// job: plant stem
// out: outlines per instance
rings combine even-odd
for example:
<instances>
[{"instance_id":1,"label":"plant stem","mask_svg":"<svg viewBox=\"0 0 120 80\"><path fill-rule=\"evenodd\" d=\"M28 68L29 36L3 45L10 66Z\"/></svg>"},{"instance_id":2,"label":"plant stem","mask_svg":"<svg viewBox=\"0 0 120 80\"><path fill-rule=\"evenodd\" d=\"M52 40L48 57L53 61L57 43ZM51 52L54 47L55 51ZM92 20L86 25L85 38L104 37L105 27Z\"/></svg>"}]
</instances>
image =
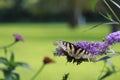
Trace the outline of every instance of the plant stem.
<instances>
[{"instance_id":1,"label":"plant stem","mask_svg":"<svg viewBox=\"0 0 120 80\"><path fill-rule=\"evenodd\" d=\"M12 46L17 42L15 41L13 42L12 43L2 47L0 47L0 49L3 49L5 54L6 59L7 57L7 48L8 48Z\"/></svg>"},{"instance_id":2,"label":"plant stem","mask_svg":"<svg viewBox=\"0 0 120 80\"><path fill-rule=\"evenodd\" d=\"M120 5L118 5L115 1L111 0L110 1L120 9Z\"/></svg>"},{"instance_id":3,"label":"plant stem","mask_svg":"<svg viewBox=\"0 0 120 80\"><path fill-rule=\"evenodd\" d=\"M33 77L32 76L31 80L36 80L34 79L38 76L45 66L45 64L43 64Z\"/></svg>"},{"instance_id":4,"label":"plant stem","mask_svg":"<svg viewBox=\"0 0 120 80\"><path fill-rule=\"evenodd\" d=\"M108 13L107 16L100 12L98 13L104 17L104 18L113 22L114 21L109 15Z\"/></svg>"},{"instance_id":5,"label":"plant stem","mask_svg":"<svg viewBox=\"0 0 120 80\"><path fill-rule=\"evenodd\" d=\"M99 73L98 80L99 80L103 72L106 65L106 62L104 62L104 64L100 74Z\"/></svg>"},{"instance_id":6,"label":"plant stem","mask_svg":"<svg viewBox=\"0 0 120 80\"><path fill-rule=\"evenodd\" d=\"M8 48L12 46L17 42L16 41L12 42L12 43L2 47L0 47L0 49Z\"/></svg>"},{"instance_id":7,"label":"plant stem","mask_svg":"<svg viewBox=\"0 0 120 80\"><path fill-rule=\"evenodd\" d=\"M115 13L110 6L106 1L107 0L104 0L104 2L110 10L114 16L118 21L120 24L120 20L119 19Z\"/></svg>"}]
</instances>

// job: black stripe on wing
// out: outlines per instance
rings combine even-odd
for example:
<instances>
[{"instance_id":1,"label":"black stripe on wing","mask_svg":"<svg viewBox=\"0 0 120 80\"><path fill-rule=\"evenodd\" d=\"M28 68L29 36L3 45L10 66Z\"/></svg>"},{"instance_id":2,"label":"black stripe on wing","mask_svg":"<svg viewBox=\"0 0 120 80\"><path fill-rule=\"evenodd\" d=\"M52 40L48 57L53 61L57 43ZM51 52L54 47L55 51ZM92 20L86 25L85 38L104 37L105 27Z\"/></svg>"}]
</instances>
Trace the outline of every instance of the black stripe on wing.
<instances>
[{"instance_id":1,"label":"black stripe on wing","mask_svg":"<svg viewBox=\"0 0 120 80\"><path fill-rule=\"evenodd\" d=\"M63 41L63 44L66 47L66 49L64 53L67 56L67 60L68 62L72 62L74 63L77 62L77 64L80 64L81 62L83 62L83 61L88 61L88 58L83 58L82 56L85 54L89 54L90 53L82 48L74 45L75 45L69 42ZM70 48L68 49L68 47ZM68 51L70 49L70 51ZM72 50L74 50L73 52ZM69 45L69 46L68 45ZM74 49L73 49L74 48ZM79 51L78 50L79 50ZM78 52L77 51L78 51ZM84 52L83 52L84 51Z\"/></svg>"}]
</instances>

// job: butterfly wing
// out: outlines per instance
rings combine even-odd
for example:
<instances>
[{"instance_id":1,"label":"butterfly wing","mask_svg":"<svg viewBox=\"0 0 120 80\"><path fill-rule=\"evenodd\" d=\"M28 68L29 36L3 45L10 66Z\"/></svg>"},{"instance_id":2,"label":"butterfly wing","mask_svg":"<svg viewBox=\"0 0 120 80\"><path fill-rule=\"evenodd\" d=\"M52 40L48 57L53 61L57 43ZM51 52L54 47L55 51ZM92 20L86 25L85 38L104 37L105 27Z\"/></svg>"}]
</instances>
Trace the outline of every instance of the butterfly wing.
<instances>
[{"instance_id":1,"label":"butterfly wing","mask_svg":"<svg viewBox=\"0 0 120 80\"><path fill-rule=\"evenodd\" d=\"M87 53L87 51L80 47L78 47L73 44L69 42L63 41L57 41L53 44L60 46L65 52L67 52L68 55L75 58L76 59L80 59L82 56L83 55L86 53Z\"/></svg>"},{"instance_id":2,"label":"butterfly wing","mask_svg":"<svg viewBox=\"0 0 120 80\"><path fill-rule=\"evenodd\" d=\"M93 55L92 57L91 54L89 52L84 49L80 47L76 46L72 43L64 41L57 41L53 44L56 45L57 45L62 48L65 52L65 54L67 57L68 62L71 62L73 59L73 62L81 63L83 61L93 61L94 59Z\"/></svg>"}]
</instances>

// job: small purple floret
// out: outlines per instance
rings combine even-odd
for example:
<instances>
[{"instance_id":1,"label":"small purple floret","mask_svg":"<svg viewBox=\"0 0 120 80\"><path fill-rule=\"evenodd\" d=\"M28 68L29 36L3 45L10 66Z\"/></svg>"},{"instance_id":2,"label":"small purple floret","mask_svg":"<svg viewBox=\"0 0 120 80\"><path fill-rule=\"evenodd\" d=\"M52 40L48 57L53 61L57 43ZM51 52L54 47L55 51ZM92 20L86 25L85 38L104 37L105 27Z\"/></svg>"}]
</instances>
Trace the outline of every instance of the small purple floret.
<instances>
[{"instance_id":1,"label":"small purple floret","mask_svg":"<svg viewBox=\"0 0 120 80\"><path fill-rule=\"evenodd\" d=\"M81 42L77 42L73 44L79 47L83 48L88 51L93 55L99 55L106 54L107 50L107 48L110 46L105 42L87 42L85 41Z\"/></svg>"},{"instance_id":2,"label":"small purple floret","mask_svg":"<svg viewBox=\"0 0 120 80\"><path fill-rule=\"evenodd\" d=\"M107 42L107 44L112 45L118 42L120 42L120 31L116 31L118 32L114 32L105 37L105 42Z\"/></svg>"}]
</instances>

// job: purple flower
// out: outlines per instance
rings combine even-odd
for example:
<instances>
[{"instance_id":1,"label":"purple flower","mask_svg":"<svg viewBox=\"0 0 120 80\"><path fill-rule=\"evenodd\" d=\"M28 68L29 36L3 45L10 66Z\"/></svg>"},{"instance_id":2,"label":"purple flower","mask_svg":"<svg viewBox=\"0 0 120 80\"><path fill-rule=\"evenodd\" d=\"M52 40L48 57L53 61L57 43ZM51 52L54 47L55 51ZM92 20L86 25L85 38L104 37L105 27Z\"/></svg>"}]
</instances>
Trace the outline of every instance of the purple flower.
<instances>
[{"instance_id":1,"label":"purple flower","mask_svg":"<svg viewBox=\"0 0 120 80\"><path fill-rule=\"evenodd\" d=\"M56 48L56 50L55 55L62 56L66 56L68 62L77 62L77 64L79 64L83 61L89 61L87 60L89 57L90 61L94 61L93 62L95 61L93 57L90 56L100 55L107 54L107 52L111 51L112 52L110 48L108 47L118 42L120 42L120 31L118 31L116 32L110 33L107 37L106 35L104 42L86 42L88 41L78 42L72 43L64 41L58 41L57 46L58 44L58 48ZM82 55L79 59L79 55L77 56L75 52L77 51L77 49L80 50L79 47L84 49L81 50L85 49L84 51L88 53L89 51L89 54L86 54ZM71 50L70 50L73 46L75 48ZM72 46L69 45L72 44ZM76 50L76 51L72 51L75 50ZM69 44L66 44L67 43Z\"/></svg>"},{"instance_id":2,"label":"purple flower","mask_svg":"<svg viewBox=\"0 0 120 80\"><path fill-rule=\"evenodd\" d=\"M81 47L88 51L93 55L100 55L108 53L107 52L107 50L109 46L106 42L87 42L85 41L81 42L77 42L73 44L79 47Z\"/></svg>"},{"instance_id":3,"label":"purple flower","mask_svg":"<svg viewBox=\"0 0 120 80\"><path fill-rule=\"evenodd\" d=\"M15 33L17 34L13 34L14 37L16 42L20 41L23 42L24 42L24 41L23 37L19 34Z\"/></svg>"},{"instance_id":4,"label":"purple flower","mask_svg":"<svg viewBox=\"0 0 120 80\"><path fill-rule=\"evenodd\" d=\"M75 63L75 61L78 65L79 64L82 62L88 62L90 59L90 61L95 62L96 60L94 56L93 58L93 56L106 54L108 50L109 45L105 42L86 42L88 41L78 42L72 43L64 41L58 41L58 46L55 51L54 55L59 56L66 56L67 62L71 62ZM78 48L84 48L81 50L85 49L86 51L84 52L89 52L89 54L84 54L79 58L80 55L77 56L76 53L78 49L79 52L80 49ZM76 51L73 51L74 50ZM89 60L88 59L89 57Z\"/></svg>"},{"instance_id":5,"label":"purple flower","mask_svg":"<svg viewBox=\"0 0 120 80\"><path fill-rule=\"evenodd\" d=\"M116 31L118 32L114 32L105 37L105 41L108 45L112 45L118 42L120 42L120 31Z\"/></svg>"},{"instance_id":6,"label":"purple flower","mask_svg":"<svg viewBox=\"0 0 120 80\"><path fill-rule=\"evenodd\" d=\"M81 47L87 50L88 49L90 49L90 43L88 42L85 41L81 42L76 42L73 44L79 47Z\"/></svg>"},{"instance_id":7,"label":"purple flower","mask_svg":"<svg viewBox=\"0 0 120 80\"><path fill-rule=\"evenodd\" d=\"M90 42L84 41L82 42L77 42L73 43L75 46L80 47L84 49L89 52L90 52L91 55L100 55L108 53L107 52L107 50L109 46L107 43L108 42ZM65 56L66 52L60 47L62 46L58 46L58 48L56 48L56 52L53 54L61 56Z\"/></svg>"}]
</instances>

